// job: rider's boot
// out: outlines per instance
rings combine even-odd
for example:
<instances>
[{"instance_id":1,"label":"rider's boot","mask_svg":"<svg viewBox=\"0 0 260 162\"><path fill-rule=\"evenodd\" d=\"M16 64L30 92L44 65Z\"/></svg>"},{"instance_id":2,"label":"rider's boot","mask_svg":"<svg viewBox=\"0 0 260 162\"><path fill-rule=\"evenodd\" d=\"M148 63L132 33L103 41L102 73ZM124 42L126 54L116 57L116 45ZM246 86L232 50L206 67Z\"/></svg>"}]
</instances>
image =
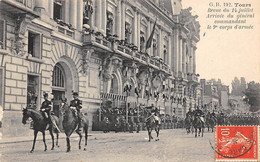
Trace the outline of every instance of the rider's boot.
<instances>
[{"instance_id":1,"label":"rider's boot","mask_svg":"<svg viewBox=\"0 0 260 162\"><path fill-rule=\"evenodd\" d=\"M78 121L78 127L76 131L78 133L82 132L81 119L79 116Z\"/></svg>"}]
</instances>

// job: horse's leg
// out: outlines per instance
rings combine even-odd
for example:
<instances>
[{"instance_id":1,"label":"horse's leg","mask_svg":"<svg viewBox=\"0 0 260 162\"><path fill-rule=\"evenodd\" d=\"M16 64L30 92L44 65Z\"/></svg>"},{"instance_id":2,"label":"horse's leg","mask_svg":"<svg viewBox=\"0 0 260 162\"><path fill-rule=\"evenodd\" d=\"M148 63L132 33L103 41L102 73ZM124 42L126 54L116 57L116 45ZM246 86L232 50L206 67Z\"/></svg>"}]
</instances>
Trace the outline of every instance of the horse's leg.
<instances>
[{"instance_id":1,"label":"horse's leg","mask_svg":"<svg viewBox=\"0 0 260 162\"><path fill-rule=\"evenodd\" d=\"M150 143L151 137L151 133L149 128L147 128L149 140Z\"/></svg>"},{"instance_id":2,"label":"horse's leg","mask_svg":"<svg viewBox=\"0 0 260 162\"><path fill-rule=\"evenodd\" d=\"M43 142L45 147L44 151L48 150L47 149L47 147L45 139L45 131L42 131L43 138Z\"/></svg>"},{"instance_id":3,"label":"horse's leg","mask_svg":"<svg viewBox=\"0 0 260 162\"><path fill-rule=\"evenodd\" d=\"M79 136L79 141L78 146L79 144L79 149L81 149L81 145L82 135L80 131L76 131L76 132Z\"/></svg>"},{"instance_id":4,"label":"horse's leg","mask_svg":"<svg viewBox=\"0 0 260 162\"><path fill-rule=\"evenodd\" d=\"M70 152L70 141L69 136L66 137L67 145L67 152Z\"/></svg>"},{"instance_id":5,"label":"horse's leg","mask_svg":"<svg viewBox=\"0 0 260 162\"><path fill-rule=\"evenodd\" d=\"M52 130L54 128L50 129L49 128L49 132L51 136L52 140L52 146L51 150L55 149L54 148L54 136Z\"/></svg>"},{"instance_id":6,"label":"horse's leg","mask_svg":"<svg viewBox=\"0 0 260 162\"><path fill-rule=\"evenodd\" d=\"M59 137L59 133L56 133L56 146L59 147L58 141Z\"/></svg>"},{"instance_id":7,"label":"horse's leg","mask_svg":"<svg viewBox=\"0 0 260 162\"><path fill-rule=\"evenodd\" d=\"M201 127L199 128L197 129L199 129L198 136L200 136L201 131Z\"/></svg>"},{"instance_id":8,"label":"horse's leg","mask_svg":"<svg viewBox=\"0 0 260 162\"><path fill-rule=\"evenodd\" d=\"M156 134L157 132L157 137L156 141L159 141L159 128L157 128L159 127L155 128Z\"/></svg>"},{"instance_id":9,"label":"horse's leg","mask_svg":"<svg viewBox=\"0 0 260 162\"><path fill-rule=\"evenodd\" d=\"M84 128L85 132L85 142L84 151L86 151L87 147L86 149L87 145L88 135L88 125L85 125L85 130Z\"/></svg>"},{"instance_id":10,"label":"horse's leg","mask_svg":"<svg viewBox=\"0 0 260 162\"><path fill-rule=\"evenodd\" d=\"M193 128L195 129L195 137L197 137L197 128Z\"/></svg>"},{"instance_id":11,"label":"horse's leg","mask_svg":"<svg viewBox=\"0 0 260 162\"><path fill-rule=\"evenodd\" d=\"M32 148L30 152L33 153L34 149L37 136L38 132L37 130L34 130L34 139Z\"/></svg>"}]
</instances>

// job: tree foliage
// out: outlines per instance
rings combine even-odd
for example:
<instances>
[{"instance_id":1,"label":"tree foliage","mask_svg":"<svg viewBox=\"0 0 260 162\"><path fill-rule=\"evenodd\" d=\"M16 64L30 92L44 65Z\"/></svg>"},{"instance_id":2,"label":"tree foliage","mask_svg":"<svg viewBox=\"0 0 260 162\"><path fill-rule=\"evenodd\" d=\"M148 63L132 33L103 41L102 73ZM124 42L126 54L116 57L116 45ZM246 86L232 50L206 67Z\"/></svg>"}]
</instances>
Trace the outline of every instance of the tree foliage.
<instances>
[{"instance_id":1,"label":"tree foliage","mask_svg":"<svg viewBox=\"0 0 260 162\"><path fill-rule=\"evenodd\" d=\"M245 98L244 100L250 105L250 111L253 112L258 111L260 108L260 85L259 83L255 83L253 80L252 82L248 83L248 87L245 91L244 93L246 97Z\"/></svg>"}]
</instances>

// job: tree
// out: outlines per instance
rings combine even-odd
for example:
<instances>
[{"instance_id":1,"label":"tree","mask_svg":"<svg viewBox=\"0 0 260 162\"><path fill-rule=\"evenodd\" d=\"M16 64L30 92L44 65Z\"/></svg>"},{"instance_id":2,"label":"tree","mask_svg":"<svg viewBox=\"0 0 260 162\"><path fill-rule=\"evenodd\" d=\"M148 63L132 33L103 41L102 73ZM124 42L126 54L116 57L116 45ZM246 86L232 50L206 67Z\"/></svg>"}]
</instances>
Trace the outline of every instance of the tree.
<instances>
[{"instance_id":1,"label":"tree","mask_svg":"<svg viewBox=\"0 0 260 162\"><path fill-rule=\"evenodd\" d=\"M250 81L252 82L248 83L248 87L245 91L244 93L246 97L245 96L244 101L246 101L250 106L250 111L253 112L260 110L260 84L258 83L253 82L255 81Z\"/></svg>"}]
</instances>

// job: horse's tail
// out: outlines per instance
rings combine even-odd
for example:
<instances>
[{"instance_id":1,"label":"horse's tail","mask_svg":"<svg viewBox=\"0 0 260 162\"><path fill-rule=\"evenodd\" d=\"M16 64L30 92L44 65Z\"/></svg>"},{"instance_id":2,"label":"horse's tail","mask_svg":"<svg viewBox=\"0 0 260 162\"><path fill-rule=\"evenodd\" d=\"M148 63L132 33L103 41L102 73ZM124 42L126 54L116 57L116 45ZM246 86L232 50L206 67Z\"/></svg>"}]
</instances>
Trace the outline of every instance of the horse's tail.
<instances>
[{"instance_id":1,"label":"horse's tail","mask_svg":"<svg viewBox=\"0 0 260 162\"><path fill-rule=\"evenodd\" d=\"M62 132L61 129L62 131L61 124L62 126L61 122L60 122L58 117L54 115L51 115L51 121L54 127L52 128L54 128L54 132L57 133L61 133Z\"/></svg>"}]
</instances>

